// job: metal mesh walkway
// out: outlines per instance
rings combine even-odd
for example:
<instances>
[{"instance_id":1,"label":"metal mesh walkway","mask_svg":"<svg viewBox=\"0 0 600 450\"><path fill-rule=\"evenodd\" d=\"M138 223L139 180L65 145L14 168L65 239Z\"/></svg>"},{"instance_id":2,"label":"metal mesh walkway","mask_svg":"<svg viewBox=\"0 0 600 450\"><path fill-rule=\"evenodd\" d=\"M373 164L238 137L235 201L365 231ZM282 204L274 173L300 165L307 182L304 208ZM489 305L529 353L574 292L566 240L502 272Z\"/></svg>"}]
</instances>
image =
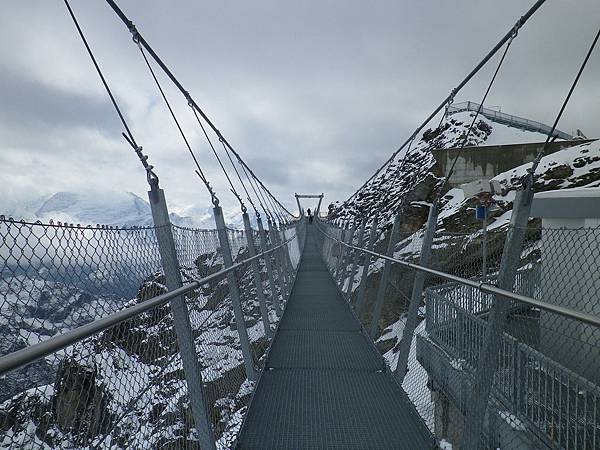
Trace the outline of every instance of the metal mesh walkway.
<instances>
[{"instance_id":1,"label":"metal mesh walkway","mask_svg":"<svg viewBox=\"0 0 600 450\"><path fill-rule=\"evenodd\" d=\"M416 413L406 395L386 371L383 360L375 348L368 340L346 302L339 293L320 256L313 227L308 227L305 248L294 288L268 357L265 368L257 387L238 441L239 449L433 449L434 443L429 432Z\"/></svg>"}]
</instances>

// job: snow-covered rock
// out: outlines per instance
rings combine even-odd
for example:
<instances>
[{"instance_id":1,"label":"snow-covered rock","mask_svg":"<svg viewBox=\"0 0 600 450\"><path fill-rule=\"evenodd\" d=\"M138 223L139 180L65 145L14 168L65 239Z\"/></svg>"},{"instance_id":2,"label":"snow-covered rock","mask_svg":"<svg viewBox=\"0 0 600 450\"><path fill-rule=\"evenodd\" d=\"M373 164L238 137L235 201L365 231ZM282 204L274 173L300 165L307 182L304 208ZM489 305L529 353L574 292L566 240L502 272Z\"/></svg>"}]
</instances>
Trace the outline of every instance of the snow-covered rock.
<instances>
[{"instance_id":1,"label":"snow-covered rock","mask_svg":"<svg viewBox=\"0 0 600 450\"><path fill-rule=\"evenodd\" d=\"M380 214L376 251L385 252L387 240L395 214L404 206L400 239L396 246L395 256L417 263L425 224L430 207L441 187L441 174L437 171L433 154L437 149L456 147L462 142L474 113L460 113L448 117L440 128L426 130L418 141L413 142L410 152L402 151L348 202L331 204L329 219L351 220L358 211L370 217L376 209ZM465 198L462 190L454 188L443 194L438 221L438 232L434 240L432 260L436 268L465 277L480 276L482 263L481 250L483 238L480 221L475 218L476 198ZM600 186L600 140L563 149L543 157L536 171L535 191ZM488 271L498 266L502 252L502 247L511 215L515 192L531 164L525 164L497 175L495 179L503 185L503 193L495 195L496 208L491 212L487 238L489 259ZM478 119L476 128L469 138L468 145L506 144L544 141L545 136L494 123L483 117ZM411 295L414 273L393 264L391 276L391 288L387 290L386 301L379 329L384 329L401 316ZM378 286L382 263L376 262L370 266L367 281L367 312ZM531 251L524 249L523 264L534 262L540 255L530 241ZM369 320L368 312L364 319Z\"/></svg>"},{"instance_id":2,"label":"snow-covered rock","mask_svg":"<svg viewBox=\"0 0 600 450\"><path fill-rule=\"evenodd\" d=\"M156 448L197 448L197 434L191 416L190 404L172 316L168 304L142 314L77 344L3 377L0 404L0 448L91 448L118 449L147 447ZM50 282L46 280L16 275L0 278L0 339L2 354L32 344L119 309L141 302L165 292L164 277L159 273L149 273L132 299L115 294L104 299L93 295L77 286L77 279ZM201 366L206 398L215 435L220 448L230 448L234 443L254 385L246 380L242 354L226 280L221 279L204 286L186 296L196 351ZM261 363L267 344L250 267L245 266L237 271L247 330L257 364ZM223 260L215 249L208 249L185 267L183 275L197 278L222 268ZM247 247L239 245L235 248L234 261L248 257ZM272 321L277 321L273 305L269 305ZM267 273L261 264L263 279Z\"/></svg>"}]
</instances>

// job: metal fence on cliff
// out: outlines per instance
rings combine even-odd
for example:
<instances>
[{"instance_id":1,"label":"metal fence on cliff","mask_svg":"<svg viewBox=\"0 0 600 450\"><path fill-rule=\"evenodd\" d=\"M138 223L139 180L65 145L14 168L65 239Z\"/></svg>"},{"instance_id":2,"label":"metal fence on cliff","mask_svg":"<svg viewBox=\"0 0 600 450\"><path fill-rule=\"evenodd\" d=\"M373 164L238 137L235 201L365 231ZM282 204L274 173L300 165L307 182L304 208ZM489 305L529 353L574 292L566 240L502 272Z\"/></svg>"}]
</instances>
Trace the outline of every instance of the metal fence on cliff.
<instances>
[{"instance_id":1,"label":"metal fence on cliff","mask_svg":"<svg viewBox=\"0 0 600 450\"><path fill-rule=\"evenodd\" d=\"M526 229L510 291L497 288L503 252L512 228L505 227L488 236L484 246L479 232L458 234L435 231L428 240L426 231L401 232L397 222L391 227L377 228L377 217L368 219L377 230L370 240L359 227L318 221L323 241L323 255L329 269L384 357L387 364L443 448L455 445L467 448L537 448L600 449L600 383L597 353L600 346L600 320L597 308L599 287L597 273L600 232L598 228L569 229L534 226ZM499 301L506 310L500 336L490 343L489 329ZM475 390L477 376L490 360L490 392L484 395ZM474 422L471 413L481 399L485 401L481 424ZM480 427L474 438L468 432L470 427ZM424 275L424 284L418 285L418 273ZM429 253L430 259L423 262L423 253Z\"/></svg>"},{"instance_id":2,"label":"metal fence on cliff","mask_svg":"<svg viewBox=\"0 0 600 450\"><path fill-rule=\"evenodd\" d=\"M0 319L2 371L0 377L0 448L204 448L210 439L209 447L228 448L233 445L269 343L289 294L289 283L294 279L303 241L304 221L282 225L263 232L225 229L228 247L224 248L218 230L201 230L174 226L121 228L53 223L31 223L0 218L2 272L0 276ZM159 233L171 235L180 278L179 292L169 288L159 241ZM189 371L197 370L201 383L199 394L190 384ZM176 309L185 311L187 327L182 327ZM236 302L243 315L243 321L236 319Z\"/></svg>"}]
</instances>

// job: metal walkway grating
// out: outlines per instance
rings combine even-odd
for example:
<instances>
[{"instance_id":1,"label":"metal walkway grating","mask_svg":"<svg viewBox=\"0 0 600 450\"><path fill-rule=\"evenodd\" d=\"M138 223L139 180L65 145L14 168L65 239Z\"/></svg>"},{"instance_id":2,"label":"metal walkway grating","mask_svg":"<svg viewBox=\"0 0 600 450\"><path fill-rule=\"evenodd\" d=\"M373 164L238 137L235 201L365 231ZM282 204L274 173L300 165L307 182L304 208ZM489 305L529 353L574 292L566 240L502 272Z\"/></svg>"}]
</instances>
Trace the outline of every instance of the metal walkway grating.
<instances>
[{"instance_id":1,"label":"metal walkway grating","mask_svg":"<svg viewBox=\"0 0 600 450\"><path fill-rule=\"evenodd\" d=\"M321 259L312 227L308 227L305 249L294 288L270 351L238 440L238 447L244 449L426 449L434 448L434 440L403 391L385 371L384 361L362 331L359 323L340 294Z\"/></svg>"},{"instance_id":2,"label":"metal walkway grating","mask_svg":"<svg viewBox=\"0 0 600 450\"><path fill-rule=\"evenodd\" d=\"M375 371L383 369L383 362L372 350L360 331L318 331L310 332L295 330L282 330L277 335L274 342L269 360L268 368L343 369L368 370ZM328 345L320 345L325 341Z\"/></svg>"}]
</instances>

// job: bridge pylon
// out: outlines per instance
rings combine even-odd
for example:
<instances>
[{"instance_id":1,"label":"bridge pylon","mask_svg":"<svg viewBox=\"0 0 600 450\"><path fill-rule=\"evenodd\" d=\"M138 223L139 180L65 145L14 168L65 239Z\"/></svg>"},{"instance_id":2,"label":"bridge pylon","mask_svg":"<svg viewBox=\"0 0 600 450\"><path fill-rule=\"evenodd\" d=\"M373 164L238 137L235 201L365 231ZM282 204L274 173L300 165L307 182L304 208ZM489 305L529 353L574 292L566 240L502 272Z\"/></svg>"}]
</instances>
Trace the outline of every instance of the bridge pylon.
<instances>
[{"instance_id":1,"label":"bridge pylon","mask_svg":"<svg viewBox=\"0 0 600 450\"><path fill-rule=\"evenodd\" d=\"M304 215L304 211L301 205L300 200L302 198L318 198L319 200L317 207L314 213L316 217L317 216L320 210L321 203L324 196L324 193L320 194L321 195L311 194L301 194L295 193L295 197L297 202L299 213L302 217Z\"/></svg>"}]
</instances>

